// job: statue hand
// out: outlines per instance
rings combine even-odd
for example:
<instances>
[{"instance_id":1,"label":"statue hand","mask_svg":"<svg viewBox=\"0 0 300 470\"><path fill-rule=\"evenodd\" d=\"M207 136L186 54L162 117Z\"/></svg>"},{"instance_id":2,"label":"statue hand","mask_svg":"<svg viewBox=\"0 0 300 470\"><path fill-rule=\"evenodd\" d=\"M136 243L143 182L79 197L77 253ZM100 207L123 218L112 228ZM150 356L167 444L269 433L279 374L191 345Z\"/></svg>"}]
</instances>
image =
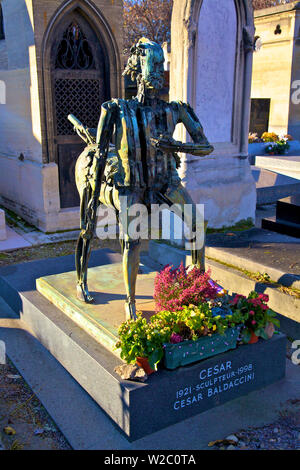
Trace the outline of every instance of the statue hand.
<instances>
[{"instance_id":1,"label":"statue hand","mask_svg":"<svg viewBox=\"0 0 300 470\"><path fill-rule=\"evenodd\" d=\"M173 152L180 151L180 148L181 150L183 144L179 141L175 141L171 136L160 135L159 138L150 138L150 142L152 146L165 152Z\"/></svg>"},{"instance_id":2,"label":"statue hand","mask_svg":"<svg viewBox=\"0 0 300 470\"><path fill-rule=\"evenodd\" d=\"M186 144L185 148L186 149L181 151L184 152L189 153L196 156L206 156L210 154L214 151L214 147L208 143L206 144Z\"/></svg>"},{"instance_id":3,"label":"statue hand","mask_svg":"<svg viewBox=\"0 0 300 470\"><path fill-rule=\"evenodd\" d=\"M169 152L174 153L174 152L189 153L196 156L204 156L208 155L214 151L214 147L207 142L199 143L183 143L179 141L175 141L172 137L162 135L158 138L150 138L150 142L154 147L159 149L165 152Z\"/></svg>"}]
</instances>

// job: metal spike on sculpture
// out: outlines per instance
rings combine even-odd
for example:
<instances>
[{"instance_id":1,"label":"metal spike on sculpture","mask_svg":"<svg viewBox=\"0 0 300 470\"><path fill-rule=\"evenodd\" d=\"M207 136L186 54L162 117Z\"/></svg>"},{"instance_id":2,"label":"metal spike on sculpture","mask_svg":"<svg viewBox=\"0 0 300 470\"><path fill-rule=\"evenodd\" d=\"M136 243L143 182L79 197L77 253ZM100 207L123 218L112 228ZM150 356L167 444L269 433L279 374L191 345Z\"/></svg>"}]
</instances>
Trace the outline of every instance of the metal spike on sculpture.
<instances>
[{"instance_id":1,"label":"metal spike on sculpture","mask_svg":"<svg viewBox=\"0 0 300 470\"><path fill-rule=\"evenodd\" d=\"M76 166L76 183L80 196L81 229L76 248L77 297L86 303L94 300L88 290L87 280L88 262L91 249L91 242L96 228L97 209L100 203L113 208L116 212L124 236L121 242L123 257L123 271L127 297L125 304L126 318L136 319L135 288L139 265L140 239L132 239L128 232L128 226L122 226L122 216L132 204L139 203L149 207L153 204L167 203L170 207L175 204L181 208L185 204L194 204L191 198L181 183L177 170L180 163L177 151L201 157L208 155L214 150L206 138L199 120L190 106L180 101L168 102L159 99L159 93L164 84L164 54L160 45L142 37L132 49L124 74L137 81L138 89L137 97L129 100L113 99L103 104L97 130L85 128L72 114L69 118L81 138L87 143L87 147L79 157ZM173 140L173 134L177 123L183 123L194 142L186 144ZM204 247L200 250L192 247L192 263L205 270ZM190 227L194 230L196 226L195 210L191 213ZM115 148L109 144L114 136ZM121 200L127 200L125 207Z\"/></svg>"}]
</instances>

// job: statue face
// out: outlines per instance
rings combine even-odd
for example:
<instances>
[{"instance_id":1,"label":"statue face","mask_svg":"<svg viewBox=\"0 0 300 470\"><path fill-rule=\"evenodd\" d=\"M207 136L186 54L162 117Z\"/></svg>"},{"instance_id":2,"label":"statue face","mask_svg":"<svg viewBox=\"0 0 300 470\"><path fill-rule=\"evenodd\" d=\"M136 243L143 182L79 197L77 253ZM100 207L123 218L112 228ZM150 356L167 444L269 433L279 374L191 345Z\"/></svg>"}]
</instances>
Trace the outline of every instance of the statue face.
<instances>
[{"instance_id":1,"label":"statue face","mask_svg":"<svg viewBox=\"0 0 300 470\"><path fill-rule=\"evenodd\" d=\"M142 77L146 88L154 91L158 91L162 89L164 85L164 56L162 48L158 44L149 41L149 42L142 44L142 53L140 56L140 61L142 73Z\"/></svg>"}]
</instances>

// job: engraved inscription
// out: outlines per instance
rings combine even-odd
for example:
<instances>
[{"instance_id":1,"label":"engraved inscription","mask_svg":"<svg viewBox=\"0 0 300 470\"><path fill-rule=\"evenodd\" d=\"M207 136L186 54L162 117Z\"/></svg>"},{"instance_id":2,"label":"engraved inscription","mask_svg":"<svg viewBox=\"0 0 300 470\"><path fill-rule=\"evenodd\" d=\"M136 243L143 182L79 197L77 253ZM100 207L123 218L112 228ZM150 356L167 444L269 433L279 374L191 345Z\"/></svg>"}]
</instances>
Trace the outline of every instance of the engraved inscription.
<instances>
[{"instance_id":1,"label":"engraved inscription","mask_svg":"<svg viewBox=\"0 0 300 470\"><path fill-rule=\"evenodd\" d=\"M254 367L252 363L245 364L237 368L233 368L231 360L211 367L202 369L199 375L199 382L194 385L189 385L175 392L175 400L173 403L173 409L176 410L191 406L196 405L203 400L228 391L235 388L241 387L255 378Z\"/></svg>"}]
</instances>

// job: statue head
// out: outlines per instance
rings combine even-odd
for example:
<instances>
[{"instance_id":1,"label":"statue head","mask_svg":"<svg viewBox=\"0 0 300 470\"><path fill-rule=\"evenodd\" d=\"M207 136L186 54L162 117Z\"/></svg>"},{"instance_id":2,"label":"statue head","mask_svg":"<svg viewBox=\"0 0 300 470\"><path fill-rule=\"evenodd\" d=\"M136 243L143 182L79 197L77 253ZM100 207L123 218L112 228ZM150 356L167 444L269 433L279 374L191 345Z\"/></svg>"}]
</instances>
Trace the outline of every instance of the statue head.
<instances>
[{"instance_id":1,"label":"statue head","mask_svg":"<svg viewBox=\"0 0 300 470\"><path fill-rule=\"evenodd\" d=\"M162 47L159 44L142 37L131 49L131 54L129 58L123 75L130 75L132 80L137 80L138 88L143 87L145 92L148 90L153 93L157 92L163 88L164 84L164 55Z\"/></svg>"}]
</instances>

